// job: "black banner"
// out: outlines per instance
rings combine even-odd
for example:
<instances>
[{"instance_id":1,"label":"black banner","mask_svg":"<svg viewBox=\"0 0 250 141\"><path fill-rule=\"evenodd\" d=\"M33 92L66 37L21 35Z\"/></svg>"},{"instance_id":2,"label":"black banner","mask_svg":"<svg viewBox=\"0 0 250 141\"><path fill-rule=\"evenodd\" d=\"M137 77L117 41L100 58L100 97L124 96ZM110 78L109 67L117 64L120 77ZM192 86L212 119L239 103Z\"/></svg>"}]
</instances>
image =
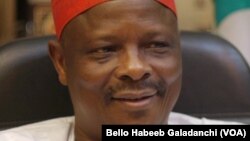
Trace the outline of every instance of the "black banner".
<instances>
[{"instance_id":1,"label":"black banner","mask_svg":"<svg viewBox=\"0 0 250 141\"><path fill-rule=\"evenodd\" d=\"M109 141L121 139L130 139L134 140L147 139L158 141L164 140L165 141L168 139L188 138L197 139L207 139L205 138L216 140L228 140L233 139L238 141L245 140L250 140L250 126L248 125L103 125L102 128L102 137L103 141Z\"/></svg>"}]
</instances>

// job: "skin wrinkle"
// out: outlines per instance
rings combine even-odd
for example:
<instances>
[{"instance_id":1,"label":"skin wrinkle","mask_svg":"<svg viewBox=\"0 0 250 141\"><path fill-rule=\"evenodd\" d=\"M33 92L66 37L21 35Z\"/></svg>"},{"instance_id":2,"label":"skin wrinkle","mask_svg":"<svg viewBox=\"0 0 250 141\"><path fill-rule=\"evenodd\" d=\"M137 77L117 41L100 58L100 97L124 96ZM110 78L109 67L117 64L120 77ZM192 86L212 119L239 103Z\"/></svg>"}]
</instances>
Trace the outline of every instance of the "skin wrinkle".
<instances>
[{"instance_id":1,"label":"skin wrinkle","mask_svg":"<svg viewBox=\"0 0 250 141\"><path fill-rule=\"evenodd\" d=\"M62 34L61 44L50 41L50 54L59 76L61 83L68 86L74 109L75 117L75 134L76 140L87 140L96 141L101 140L101 124L161 124L166 122L171 111L178 97L180 91L182 70L181 57L181 52L179 40L179 34L175 15L168 9L157 2L150 0L121 0L117 1L111 1L98 5L73 19L65 28ZM120 97L122 92L136 93L143 90L147 90L150 94L156 91L157 95L152 98L149 104L144 107L138 108L134 108L127 105L114 99L114 97Z\"/></svg>"}]
</instances>

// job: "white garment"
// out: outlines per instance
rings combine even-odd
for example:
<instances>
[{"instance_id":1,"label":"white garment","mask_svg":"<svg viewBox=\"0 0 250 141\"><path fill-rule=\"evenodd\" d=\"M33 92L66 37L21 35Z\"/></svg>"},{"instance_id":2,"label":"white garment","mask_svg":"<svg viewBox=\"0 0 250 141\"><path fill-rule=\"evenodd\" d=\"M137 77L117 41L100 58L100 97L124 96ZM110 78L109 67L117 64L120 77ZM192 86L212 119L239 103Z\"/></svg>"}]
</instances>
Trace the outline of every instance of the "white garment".
<instances>
[{"instance_id":1,"label":"white garment","mask_svg":"<svg viewBox=\"0 0 250 141\"><path fill-rule=\"evenodd\" d=\"M74 117L72 116L70 117L66 117L53 119L41 122L31 124L10 129L3 131L0 132L0 141L74 141ZM170 115L169 120L169 124L175 125L180 124L184 124L188 125L199 124L205 125L210 124L241 124L243 123L234 122L230 122L215 120L211 120L211 119L191 117L191 116L179 113L174 113L173 111Z\"/></svg>"}]
</instances>

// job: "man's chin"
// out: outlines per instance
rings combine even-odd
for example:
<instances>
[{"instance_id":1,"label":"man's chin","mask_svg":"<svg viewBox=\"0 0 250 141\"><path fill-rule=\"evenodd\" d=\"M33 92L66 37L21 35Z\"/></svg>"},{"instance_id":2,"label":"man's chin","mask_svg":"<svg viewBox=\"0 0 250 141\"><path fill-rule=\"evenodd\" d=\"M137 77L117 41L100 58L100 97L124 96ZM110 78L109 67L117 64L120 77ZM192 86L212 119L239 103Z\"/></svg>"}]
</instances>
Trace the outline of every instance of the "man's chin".
<instances>
[{"instance_id":1,"label":"man's chin","mask_svg":"<svg viewBox=\"0 0 250 141\"><path fill-rule=\"evenodd\" d=\"M134 117L138 115L132 115L134 116L129 115L131 116L126 119L120 119L115 123L112 124L125 125L145 125L149 124L147 125L156 124L160 124L164 123L165 120L160 119L159 117L155 117L155 115L146 115L143 117L140 116L136 117Z\"/></svg>"}]
</instances>

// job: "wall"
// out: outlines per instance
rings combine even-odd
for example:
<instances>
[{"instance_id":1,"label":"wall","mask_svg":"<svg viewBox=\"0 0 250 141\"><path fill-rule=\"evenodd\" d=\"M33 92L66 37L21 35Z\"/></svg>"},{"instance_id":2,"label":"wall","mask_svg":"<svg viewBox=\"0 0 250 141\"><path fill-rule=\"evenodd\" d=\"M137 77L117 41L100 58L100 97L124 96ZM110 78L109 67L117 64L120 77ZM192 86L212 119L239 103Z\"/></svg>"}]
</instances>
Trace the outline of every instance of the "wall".
<instances>
[{"instance_id":1,"label":"wall","mask_svg":"<svg viewBox=\"0 0 250 141\"><path fill-rule=\"evenodd\" d=\"M215 27L215 21L214 14L215 16L214 9L214 4L213 0L175 0L177 9L179 23L179 27L181 30L198 31L213 31Z\"/></svg>"},{"instance_id":2,"label":"wall","mask_svg":"<svg viewBox=\"0 0 250 141\"><path fill-rule=\"evenodd\" d=\"M16 25L15 18L15 0L0 0L0 45L9 41L15 38Z\"/></svg>"},{"instance_id":3,"label":"wall","mask_svg":"<svg viewBox=\"0 0 250 141\"><path fill-rule=\"evenodd\" d=\"M213 31L215 26L214 15L214 5L213 0L175 0L176 2L179 25L180 30L201 31ZM53 24L52 17L50 10L50 0L28 0L29 3L33 10L31 11L33 16L32 26L26 26L27 30L26 35L37 36L49 34L53 34L55 33ZM11 40L15 38L18 23L15 22L15 0L0 0L0 18L3 22L0 21L0 44ZM27 23L29 22L31 21L27 21Z\"/></svg>"}]
</instances>

